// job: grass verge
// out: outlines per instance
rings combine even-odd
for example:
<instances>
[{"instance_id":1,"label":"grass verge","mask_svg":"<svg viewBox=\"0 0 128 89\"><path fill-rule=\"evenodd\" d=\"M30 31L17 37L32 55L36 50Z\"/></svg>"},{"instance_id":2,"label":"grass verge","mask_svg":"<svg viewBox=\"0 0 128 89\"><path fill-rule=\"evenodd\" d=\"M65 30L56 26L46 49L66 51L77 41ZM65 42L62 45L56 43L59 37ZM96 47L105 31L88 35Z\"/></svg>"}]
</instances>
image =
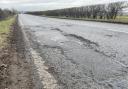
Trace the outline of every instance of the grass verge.
<instances>
[{"instance_id":1,"label":"grass verge","mask_svg":"<svg viewBox=\"0 0 128 89\"><path fill-rule=\"evenodd\" d=\"M59 18L59 19L71 19L71 20L94 21L96 22L116 23L116 24L128 24L128 16L119 16L114 20L113 19L109 19L109 20L108 19L72 18L72 17L58 17L58 16L48 16L48 17L51 17L51 18ZM47 16L46 16L47 17Z\"/></svg>"},{"instance_id":2,"label":"grass verge","mask_svg":"<svg viewBox=\"0 0 128 89\"><path fill-rule=\"evenodd\" d=\"M11 25L14 23L15 18L13 17L9 17L11 18L8 18L4 20L0 21L0 49L6 46L7 44L7 38L9 37Z\"/></svg>"},{"instance_id":3,"label":"grass verge","mask_svg":"<svg viewBox=\"0 0 128 89\"><path fill-rule=\"evenodd\" d=\"M25 55L25 48L23 39L22 34L20 28L18 24L18 18L12 17L14 18L9 18L5 20L1 21L0 22L0 42L1 40L0 45L0 89L33 89L33 84L31 75L31 67L30 63L27 62Z\"/></svg>"},{"instance_id":4,"label":"grass verge","mask_svg":"<svg viewBox=\"0 0 128 89\"><path fill-rule=\"evenodd\" d=\"M11 26L14 22L15 18L13 17L11 17L0 21L0 89L5 89L7 84L9 84L9 82L10 82L8 77L8 73L7 68L8 70L8 65L6 65L10 63L11 62L7 59L10 59L11 56L8 54L10 54L8 50L8 47L10 43L9 40L10 35L11 31L10 32Z\"/></svg>"}]
</instances>

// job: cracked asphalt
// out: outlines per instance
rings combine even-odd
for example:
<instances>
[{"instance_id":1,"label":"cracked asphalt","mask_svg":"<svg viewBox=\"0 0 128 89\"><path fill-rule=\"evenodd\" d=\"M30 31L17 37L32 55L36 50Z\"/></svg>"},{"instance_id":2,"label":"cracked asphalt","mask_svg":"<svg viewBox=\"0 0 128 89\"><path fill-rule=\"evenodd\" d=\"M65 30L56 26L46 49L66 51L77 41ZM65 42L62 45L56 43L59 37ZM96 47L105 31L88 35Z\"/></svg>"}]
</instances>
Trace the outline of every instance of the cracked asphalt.
<instances>
[{"instance_id":1,"label":"cracked asphalt","mask_svg":"<svg viewBox=\"0 0 128 89\"><path fill-rule=\"evenodd\" d=\"M39 54L40 58L48 68L47 70L49 74L53 76L55 78L50 78L56 80L57 84L53 87L46 87L46 89L128 89L128 25L115 24L109 23L94 22L88 21L69 20L52 18L35 16L31 15L24 14L20 14L18 20L19 20L19 24L29 40L32 48ZM44 66L38 66L40 71L40 69ZM38 60L38 58L35 59Z\"/></svg>"}]
</instances>

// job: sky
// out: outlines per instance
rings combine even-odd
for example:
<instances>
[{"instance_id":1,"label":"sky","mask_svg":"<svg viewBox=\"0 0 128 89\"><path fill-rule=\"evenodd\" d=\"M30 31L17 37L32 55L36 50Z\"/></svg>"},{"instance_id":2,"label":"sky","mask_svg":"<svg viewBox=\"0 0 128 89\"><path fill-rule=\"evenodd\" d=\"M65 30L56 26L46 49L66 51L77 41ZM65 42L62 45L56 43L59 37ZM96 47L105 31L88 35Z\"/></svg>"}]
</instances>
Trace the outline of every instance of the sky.
<instances>
[{"instance_id":1,"label":"sky","mask_svg":"<svg viewBox=\"0 0 128 89\"><path fill-rule=\"evenodd\" d=\"M81 6L89 5L93 4L97 4L106 3L120 1L125 1L123 0L0 0L0 8L6 8L13 9L13 8L19 11L41 11L50 10L64 8L74 7ZM125 0L127 1L128 1L128 0Z\"/></svg>"}]
</instances>

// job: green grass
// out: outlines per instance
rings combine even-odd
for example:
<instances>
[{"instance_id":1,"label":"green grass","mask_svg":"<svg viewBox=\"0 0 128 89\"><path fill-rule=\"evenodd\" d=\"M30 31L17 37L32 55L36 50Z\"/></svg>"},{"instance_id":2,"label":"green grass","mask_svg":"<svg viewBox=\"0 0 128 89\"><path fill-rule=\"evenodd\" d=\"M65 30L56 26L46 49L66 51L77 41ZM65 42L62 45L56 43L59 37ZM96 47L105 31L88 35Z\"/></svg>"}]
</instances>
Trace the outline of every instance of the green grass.
<instances>
[{"instance_id":1,"label":"green grass","mask_svg":"<svg viewBox=\"0 0 128 89\"><path fill-rule=\"evenodd\" d=\"M127 22L128 24L128 16L117 16L116 20L119 21L123 22Z\"/></svg>"},{"instance_id":2,"label":"green grass","mask_svg":"<svg viewBox=\"0 0 128 89\"><path fill-rule=\"evenodd\" d=\"M4 20L0 21L0 48L2 48L7 45L7 37L9 36L10 32L10 28L12 24L14 21L14 17L9 17L11 18L8 18Z\"/></svg>"},{"instance_id":3,"label":"green grass","mask_svg":"<svg viewBox=\"0 0 128 89\"><path fill-rule=\"evenodd\" d=\"M117 18L115 20L111 19L107 20L109 19L97 19L83 18L77 18L67 17L63 17L53 16L49 16L53 18L67 19L78 20L91 21L105 22L106 22L110 23L108 22L113 23L126 24L128 24L128 16L117 16Z\"/></svg>"}]
</instances>

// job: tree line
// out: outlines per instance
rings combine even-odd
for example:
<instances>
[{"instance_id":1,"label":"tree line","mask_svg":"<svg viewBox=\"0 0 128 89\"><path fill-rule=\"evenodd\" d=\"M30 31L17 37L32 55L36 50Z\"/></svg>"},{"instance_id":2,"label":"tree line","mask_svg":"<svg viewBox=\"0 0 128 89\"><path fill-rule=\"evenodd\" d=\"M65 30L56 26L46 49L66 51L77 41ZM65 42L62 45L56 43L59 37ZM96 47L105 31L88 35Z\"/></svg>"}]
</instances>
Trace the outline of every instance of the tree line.
<instances>
[{"instance_id":1,"label":"tree line","mask_svg":"<svg viewBox=\"0 0 128 89\"><path fill-rule=\"evenodd\" d=\"M54 16L70 17L75 18L84 18L99 19L114 19L118 16L117 15L123 14L122 13L123 8L126 8L127 6L127 2L125 1L121 1L119 2L115 2L107 4L103 4L93 5L78 7L68 8L63 9L51 10L46 11L32 12L27 12L30 14L39 15Z\"/></svg>"},{"instance_id":2,"label":"tree line","mask_svg":"<svg viewBox=\"0 0 128 89\"><path fill-rule=\"evenodd\" d=\"M16 14L16 10L12 10L4 9L0 9L0 20L4 19L10 16L12 16Z\"/></svg>"}]
</instances>

